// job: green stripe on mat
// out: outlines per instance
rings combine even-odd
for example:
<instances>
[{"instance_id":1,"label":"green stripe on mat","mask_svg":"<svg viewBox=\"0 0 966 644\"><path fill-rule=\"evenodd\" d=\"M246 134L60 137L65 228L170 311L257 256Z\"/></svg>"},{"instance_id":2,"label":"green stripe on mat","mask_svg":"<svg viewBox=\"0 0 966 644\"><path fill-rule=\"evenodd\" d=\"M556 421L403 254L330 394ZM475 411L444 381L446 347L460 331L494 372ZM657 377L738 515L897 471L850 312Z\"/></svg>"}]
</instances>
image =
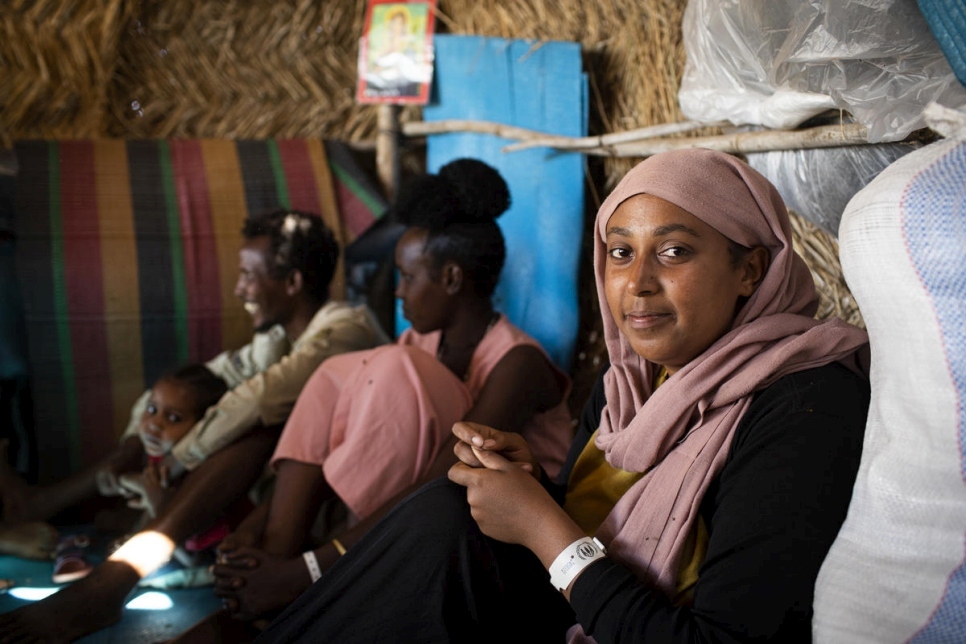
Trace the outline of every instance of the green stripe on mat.
<instances>
[{"instance_id":1,"label":"green stripe on mat","mask_svg":"<svg viewBox=\"0 0 966 644\"><path fill-rule=\"evenodd\" d=\"M272 168L275 182L277 197L280 205L286 209L290 209L290 198L282 159L276 140L267 140L267 147Z\"/></svg>"},{"instance_id":2,"label":"green stripe on mat","mask_svg":"<svg viewBox=\"0 0 966 644\"><path fill-rule=\"evenodd\" d=\"M189 361L188 314L187 291L184 262L184 257L176 188L174 180L170 147L167 141L159 141L158 147L160 168L162 173L166 215L168 226L172 267L173 295L177 349L177 363L182 366Z\"/></svg>"},{"instance_id":3,"label":"green stripe on mat","mask_svg":"<svg viewBox=\"0 0 966 644\"><path fill-rule=\"evenodd\" d=\"M366 206L374 218L378 219L384 214L385 209L382 203L372 196L370 192L363 187L356 181L352 175L330 159L330 167L333 173L337 176L338 180L348 188L354 195L358 199Z\"/></svg>"},{"instance_id":4,"label":"green stripe on mat","mask_svg":"<svg viewBox=\"0 0 966 644\"><path fill-rule=\"evenodd\" d=\"M82 465L81 452L81 438L79 434L79 415L73 358L73 351L70 330L70 319L67 298L64 253L64 239L62 221L62 205L60 189L60 159L58 143L51 141L48 145L49 180L48 185L50 203L49 207L53 296L64 390L68 431L70 467L72 471L78 471Z\"/></svg>"}]
</instances>

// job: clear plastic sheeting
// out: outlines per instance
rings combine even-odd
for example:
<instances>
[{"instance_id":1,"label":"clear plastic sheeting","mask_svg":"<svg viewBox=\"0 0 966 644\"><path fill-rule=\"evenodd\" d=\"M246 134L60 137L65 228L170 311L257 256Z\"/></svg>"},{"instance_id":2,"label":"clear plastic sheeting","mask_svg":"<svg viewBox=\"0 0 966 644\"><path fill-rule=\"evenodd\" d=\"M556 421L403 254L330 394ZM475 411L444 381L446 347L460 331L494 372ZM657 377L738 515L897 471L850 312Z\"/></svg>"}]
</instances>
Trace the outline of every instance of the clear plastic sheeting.
<instances>
[{"instance_id":1,"label":"clear plastic sheeting","mask_svg":"<svg viewBox=\"0 0 966 644\"><path fill-rule=\"evenodd\" d=\"M931 100L951 108L966 105L966 89L959 82L914 0L690 0L684 14L683 29L687 61L679 93L679 103L686 118L701 122L729 121L737 125L758 125L778 129L793 129L809 118L831 108L846 110L868 128L870 142L897 141L925 126L921 112Z\"/></svg>"},{"instance_id":2,"label":"clear plastic sheeting","mask_svg":"<svg viewBox=\"0 0 966 644\"><path fill-rule=\"evenodd\" d=\"M776 187L789 208L832 235L837 237L841 215L851 198L894 161L921 146L905 143L888 143L883 145L778 151L745 154L749 164L769 179Z\"/></svg>"}]
</instances>

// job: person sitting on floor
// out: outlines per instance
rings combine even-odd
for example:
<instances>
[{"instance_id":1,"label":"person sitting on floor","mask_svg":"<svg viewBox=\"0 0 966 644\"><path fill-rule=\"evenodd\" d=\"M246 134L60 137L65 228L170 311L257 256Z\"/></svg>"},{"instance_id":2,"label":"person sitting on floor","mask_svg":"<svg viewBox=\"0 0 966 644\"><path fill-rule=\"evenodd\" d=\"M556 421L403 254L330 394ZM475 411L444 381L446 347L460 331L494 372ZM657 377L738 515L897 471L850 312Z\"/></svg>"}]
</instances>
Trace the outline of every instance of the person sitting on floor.
<instances>
[{"instance_id":1,"label":"person sitting on floor","mask_svg":"<svg viewBox=\"0 0 966 644\"><path fill-rule=\"evenodd\" d=\"M272 462L278 473L270 503L219 546L220 563L215 566L216 592L226 600L226 610L191 629L176 641L243 641L256 633L228 616L244 619L269 616L290 602L399 499L432 478L442 475L454 463L452 425L461 419L499 425L526 437L543 467L552 473L560 469L573 435L567 400L571 382L534 340L493 309L492 296L504 262L506 244L495 220L509 207L510 194L498 171L474 159L458 159L408 185L397 201L394 213L407 228L397 243L395 259L400 274L396 294L412 327L401 335L395 345L336 357L323 364L306 386L284 430ZM323 500L337 499L349 509L349 531L332 530L319 541L309 534Z\"/></svg>"},{"instance_id":2,"label":"person sitting on floor","mask_svg":"<svg viewBox=\"0 0 966 644\"><path fill-rule=\"evenodd\" d=\"M234 291L252 317L255 332L252 342L237 350L223 352L205 364L209 369L227 382L230 389L174 447L164 460L171 480L195 469L211 455L259 425L270 426L283 424L305 382L320 363L329 356L383 344L389 340L368 308L329 299L329 288L340 250L333 234L318 215L281 209L249 216L242 229L244 243L239 252L239 277ZM63 480L40 488L29 488L5 463L0 463L0 485L5 521L46 520L99 492L105 496L126 495L117 476L139 466L145 455L138 431L150 391L146 391L132 407L131 418L117 449L99 462Z\"/></svg>"},{"instance_id":3,"label":"person sitting on floor","mask_svg":"<svg viewBox=\"0 0 966 644\"><path fill-rule=\"evenodd\" d=\"M227 391L227 384L202 364L189 364L159 378L151 389L141 420L139 434L147 458L143 470L120 475L120 484L132 495L127 505L144 511L139 529L162 513L175 492L163 460L173 448ZM237 501L226 515L204 531L189 538L185 543L179 559L186 563L192 559L192 554L210 550L237 525L252 507L251 502L244 496Z\"/></svg>"},{"instance_id":4,"label":"person sitting on floor","mask_svg":"<svg viewBox=\"0 0 966 644\"><path fill-rule=\"evenodd\" d=\"M475 423L456 424L458 464L394 509L261 634L256 643L327 641L351 642L693 642L810 641L813 589L819 567L846 515L860 458L869 399L867 333L838 319L816 321L817 299L809 270L793 249L787 210L773 185L743 162L722 152L693 149L655 154L632 169L600 207L594 231L596 281L609 360L584 413L559 486L552 483L521 436Z\"/></svg>"},{"instance_id":5,"label":"person sitting on floor","mask_svg":"<svg viewBox=\"0 0 966 644\"><path fill-rule=\"evenodd\" d=\"M144 458L139 468L120 474L120 482L127 492L129 506L143 511L132 529L138 530L159 514L175 491L168 485L166 468L161 463L171 449L190 429L227 391L227 384L202 364L190 364L161 376L149 391L149 397L141 418L139 436L144 448ZM65 552L57 558L52 576L56 583L76 580L90 573L92 566L83 553L90 541L87 535L78 535L64 541ZM221 530L221 538L227 533L220 522L205 532L207 542ZM176 553L182 561L187 561L189 554L178 546ZM83 542L84 546L75 548L77 541ZM194 536L188 543L198 543ZM197 552L202 548L187 548Z\"/></svg>"},{"instance_id":6,"label":"person sitting on floor","mask_svg":"<svg viewBox=\"0 0 966 644\"><path fill-rule=\"evenodd\" d=\"M329 300L329 287L338 261L339 247L332 233L319 216L290 209L251 216L242 227L244 242L239 252L240 272L235 292L251 315L258 340L240 350L220 355L205 365L229 384L230 389L163 459L171 480L184 476L164 510L139 533L84 578L44 600L0 616L0 639L16 634L39 639L72 640L119 621L126 596L141 578L166 563L176 545L219 517L260 478L284 424L304 384L322 361L339 353L367 349L389 341L368 307ZM123 462L143 458L143 448L136 429L140 413L136 407L120 452L64 482L42 490L27 488L23 483L0 477L5 508L17 505L47 516L76 503L77 488L97 488L122 492L117 473L124 470ZM287 351L263 351L266 335L284 343Z\"/></svg>"}]
</instances>

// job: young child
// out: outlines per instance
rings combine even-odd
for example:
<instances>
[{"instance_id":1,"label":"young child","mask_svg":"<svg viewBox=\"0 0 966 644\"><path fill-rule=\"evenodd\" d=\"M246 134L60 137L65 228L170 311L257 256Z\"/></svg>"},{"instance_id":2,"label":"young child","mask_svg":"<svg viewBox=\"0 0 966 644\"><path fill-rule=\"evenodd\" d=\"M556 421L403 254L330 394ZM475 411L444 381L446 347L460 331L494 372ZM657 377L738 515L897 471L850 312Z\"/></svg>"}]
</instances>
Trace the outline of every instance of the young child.
<instances>
[{"instance_id":1,"label":"young child","mask_svg":"<svg viewBox=\"0 0 966 644\"><path fill-rule=\"evenodd\" d=\"M138 434L148 461L143 472L123 474L120 478L120 486L133 496L128 505L146 510L146 519L152 518L158 514L173 492L168 486L167 475L160 462L203 416L207 408L217 403L227 390L227 384L202 364L189 364L159 378L150 390L148 402L142 415Z\"/></svg>"},{"instance_id":2,"label":"young child","mask_svg":"<svg viewBox=\"0 0 966 644\"><path fill-rule=\"evenodd\" d=\"M137 532L160 513L177 490L170 484L166 470L162 463L164 458L172 449L204 415L206 410L217 402L227 390L226 383L202 364L190 364L158 379L150 391L148 401L141 418L139 433L146 457L144 471L121 474L118 483L129 500L129 507L145 510L133 532ZM212 550L253 507L247 499L243 499L212 525L191 537L175 549L175 556L185 566L197 565L199 553Z\"/></svg>"},{"instance_id":3,"label":"young child","mask_svg":"<svg viewBox=\"0 0 966 644\"><path fill-rule=\"evenodd\" d=\"M140 529L161 511L174 492L168 485L166 473L160 463L173 446L201 419L208 407L217 403L227 390L227 384L202 364L193 363L180 368L159 378L150 390L149 399L141 418L139 433L144 453L140 464L143 469L136 468L119 474L116 481L97 480L100 494L111 495L119 494L128 498L128 507L144 510L134 529ZM66 538L58 545L53 578L56 583L67 583L85 576L94 568L86 559L86 549L90 543L86 535L75 535ZM181 553L179 559L188 563L191 558Z\"/></svg>"},{"instance_id":4,"label":"young child","mask_svg":"<svg viewBox=\"0 0 966 644\"><path fill-rule=\"evenodd\" d=\"M159 514L175 492L169 484L167 473L161 463L177 442L201 419L208 408L216 403L227 390L226 383L201 364L189 364L159 379L151 389L148 402L141 419L139 434L147 459L143 472L123 474L119 482L131 497L128 506L146 510L139 528ZM252 506L245 501L236 513L234 507L227 515L206 530L188 539L183 547L190 552L203 551L218 543L230 530L233 516L243 516Z\"/></svg>"}]
</instances>

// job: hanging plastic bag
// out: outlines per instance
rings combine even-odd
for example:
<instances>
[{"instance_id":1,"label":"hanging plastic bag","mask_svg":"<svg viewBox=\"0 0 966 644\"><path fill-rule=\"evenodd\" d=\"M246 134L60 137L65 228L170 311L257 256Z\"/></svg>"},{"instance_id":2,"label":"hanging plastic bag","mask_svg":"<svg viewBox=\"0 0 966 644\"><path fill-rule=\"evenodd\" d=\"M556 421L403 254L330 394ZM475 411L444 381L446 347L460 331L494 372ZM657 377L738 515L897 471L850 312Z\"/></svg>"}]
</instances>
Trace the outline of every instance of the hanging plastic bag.
<instances>
[{"instance_id":1,"label":"hanging plastic bag","mask_svg":"<svg viewBox=\"0 0 966 644\"><path fill-rule=\"evenodd\" d=\"M789 208L829 233L837 236L842 213L852 197L896 160L919 148L918 143L889 143L873 146L861 146L775 151L746 154L747 162L765 176L774 184Z\"/></svg>"},{"instance_id":2,"label":"hanging plastic bag","mask_svg":"<svg viewBox=\"0 0 966 644\"><path fill-rule=\"evenodd\" d=\"M687 62L679 93L680 106L687 119L703 122L730 121L738 125L758 125L787 130L832 107L846 110L868 128L871 142L898 141L924 125L922 111L931 100L951 108L966 105L966 89L960 84L914 0L883 0L875 3L834 0L690 0L682 22Z\"/></svg>"}]
</instances>

